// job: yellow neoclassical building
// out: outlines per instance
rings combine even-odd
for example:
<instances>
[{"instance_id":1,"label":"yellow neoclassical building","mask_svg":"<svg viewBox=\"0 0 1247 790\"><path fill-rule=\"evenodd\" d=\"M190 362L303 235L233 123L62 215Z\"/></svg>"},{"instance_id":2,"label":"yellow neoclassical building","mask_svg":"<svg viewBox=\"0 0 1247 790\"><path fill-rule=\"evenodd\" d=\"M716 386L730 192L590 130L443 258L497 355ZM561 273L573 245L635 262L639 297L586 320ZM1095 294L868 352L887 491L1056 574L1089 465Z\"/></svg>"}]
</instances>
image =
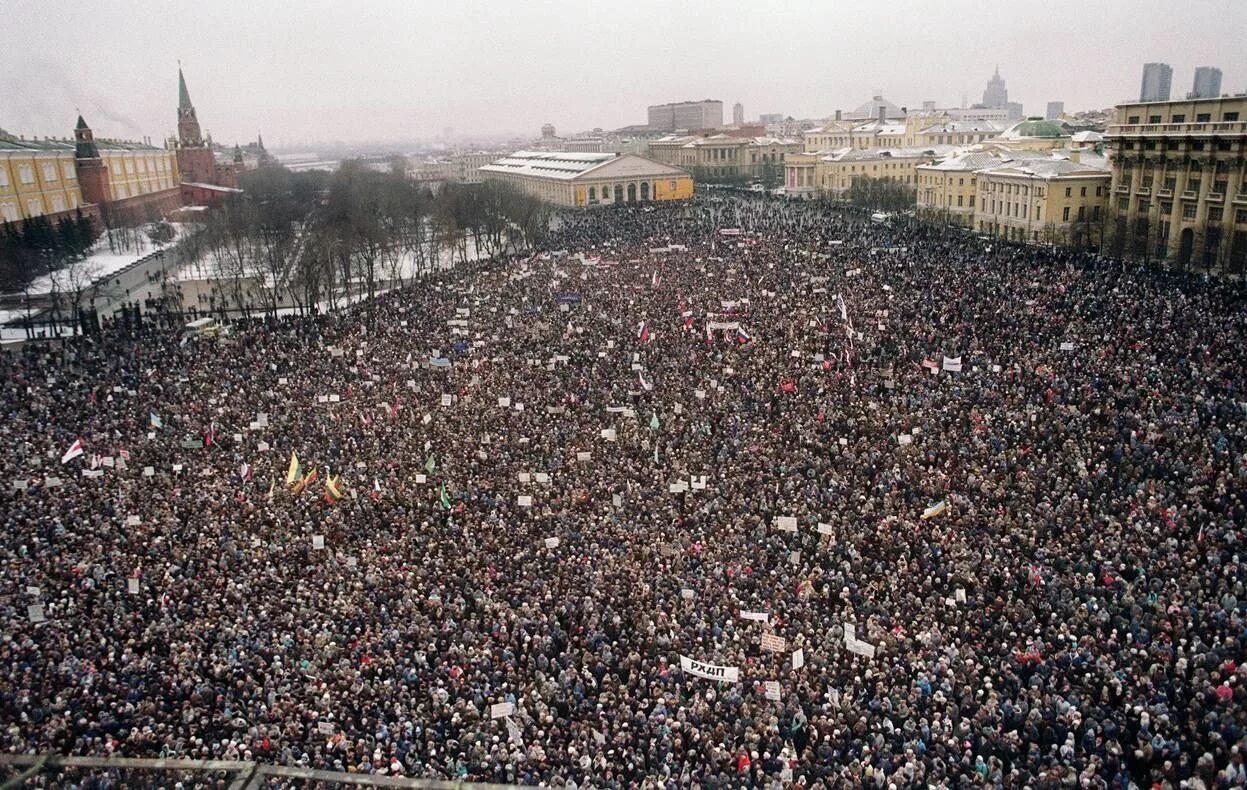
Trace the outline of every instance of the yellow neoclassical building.
<instances>
[{"instance_id":1,"label":"yellow neoclassical building","mask_svg":"<svg viewBox=\"0 0 1247 790\"><path fill-rule=\"evenodd\" d=\"M1087 163L1066 159L1047 158L1013 162L977 171L975 228L981 233L1018 242L1087 246L1099 246L1103 241L1106 226L1111 175L1103 160Z\"/></svg>"},{"instance_id":2,"label":"yellow neoclassical building","mask_svg":"<svg viewBox=\"0 0 1247 790\"><path fill-rule=\"evenodd\" d=\"M1013 160L1012 156L996 151L972 151L952 155L940 161L918 165L915 169L917 177L917 208L919 215L927 219L970 227L974 227L977 193L977 171L1001 166Z\"/></svg>"},{"instance_id":3,"label":"yellow neoclassical building","mask_svg":"<svg viewBox=\"0 0 1247 790\"><path fill-rule=\"evenodd\" d=\"M75 210L84 203L76 171L73 145L58 140L30 140L0 136L0 221L17 223L36 216L56 215Z\"/></svg>"},{"instance_id":4,"label":"yellow neoclassical building","mask_svg":"<svg viewBox=\"0 0 1247 790\"><path fill-rule=\"evenodd\" d=\"M787 158L802 151L800 140L778 137L745 137L722 134L708 135L671 135L650 141L649 154L654 160L686 170L700 181L757 180L773 172L777 182L781 178Z\"/></svg>"},{"instance_id":5,"label":"yellow neoclassical building","mask_svg":"<svg viewBox=\"0 0 1247 790\"><path fill-rule=\"evenodd\" d=\"M844 197L856 179L865 178L885 180L909 186L917 185L917 167L952 151L947 145L923 149L897 149L875 150L844 149L832 152L800 153L789 156L785 166L785 190L789 195L804 196L821 194L835 198Z\"/></svg>"},{"instance_id":6,"label":"yellow neoclassical building","mask_svg":"<svg viewBox=\"0 0 1247 790\"><path fill-rule=\"evenodd\" d=\"M565 207L579 207L692 199L694 191L693 179L682 169L633 154L578 152L520 151L502 157L478 169L484 180L509 184L546 202Z\"/></svg>"},{"instance_id":7,"label":"yellow neoclassical building","mask_svg":"<svg viewBox=\"0 0 1247 790\"><path fill-rule=\"evenodd\" d=\"M912 111L898 119L843 120L830 121L803 134L803 147L806 152L826 152L850 148L860 150L914 148L937 146L966 146L994 138L1006 129L1005 125L987 120L956 120L944 113Z\"/></svg>"}]
</instances>

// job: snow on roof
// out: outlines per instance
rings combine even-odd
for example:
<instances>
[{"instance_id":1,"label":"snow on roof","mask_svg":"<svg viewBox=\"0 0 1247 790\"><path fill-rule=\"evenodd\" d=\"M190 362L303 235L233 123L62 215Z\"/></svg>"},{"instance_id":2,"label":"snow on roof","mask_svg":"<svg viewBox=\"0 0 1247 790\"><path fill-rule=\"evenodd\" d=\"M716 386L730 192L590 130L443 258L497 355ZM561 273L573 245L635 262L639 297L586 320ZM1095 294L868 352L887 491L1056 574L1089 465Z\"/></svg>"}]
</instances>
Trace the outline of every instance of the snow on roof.
<instances>
[{"instance_id":1,"label":"snow on roof","mask_svg":"<svg viewBox=\"0 0 1247 790\"><path fill-rule=\"evenodd\" d=\"M948 155L960 149L949 144L924 147L877 149L859 149L845 148L834 152L824 157L824 161L841 161L845 162L864 161L874 161L884 159L930 158Z\"/></svg>"},{"instance_id":2,"label":"snow on roof","mask_svg":"<svg viewBox=\"0 0 1247 790\"><path fill-rule=\"evenodd\" d=\"M1101 133L1091 130L1085 130L1075 133L1071 138L1073 142L1081 143L1098 142L1103 142L1104 138Z\"/></svg>"},{"instance_id":3,"label":"snow on roof","mask_svg":"<svg viewBox=\"0 0 1247 790\"><path fill-rule=\"evenodd\" d=\"M615 153L545 151L541 152L529 151L518 151L479 168L481 171L535 176L564 180L570 180L597 166L616 158Z\"/></svg>"},{"instance_id":4,"label":"snow on roof","mask_svg":"<svg viewBox=\"0 0 1247 790\"><path fill-rule=\"evenodd\" d=\"M1041 159L1039 160L1028 160L985 170L988 174L1011 175L1024 175L1037 177L1045 180L1065 176L1082 176L1109 175L1108 171L1092 164L1071 161L1067 159Z\"/></svg>"},{"instance_id":5,"label":"snow on roof","mask_svg":"<svg viewBox=\"0 0 1247 790\"><path fill-rule=\"evenodd\" d=\"M182 185L213 191L227 193L242 193L244 190L233 188L200 182L189 182L183 181Z\"/></svg>"}]
</instances>

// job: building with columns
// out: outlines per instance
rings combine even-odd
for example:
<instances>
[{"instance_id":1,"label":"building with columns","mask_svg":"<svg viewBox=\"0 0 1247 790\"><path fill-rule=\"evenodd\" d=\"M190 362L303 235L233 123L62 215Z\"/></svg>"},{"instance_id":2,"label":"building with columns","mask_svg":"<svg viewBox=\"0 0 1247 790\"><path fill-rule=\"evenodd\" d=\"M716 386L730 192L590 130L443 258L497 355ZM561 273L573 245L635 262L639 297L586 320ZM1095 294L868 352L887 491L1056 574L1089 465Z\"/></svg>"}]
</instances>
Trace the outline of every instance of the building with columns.
<instances>
[{"instance_id":1,"label":"building with columns","mask_svg":"<svg viewBox=\"0 0 1247 790\"><path fill-rule=\"evenodd\" d=\"M1081 162L1076 152L1073 159L1044 158L1015 161L980 170L975 175L976 203L973 227L981 233L1017 242L1064 245L1078 247L1101 246L1106 226L1110 175L1100 162Z\"/></svg>"},{"instance_id":2,"label":"building with columns","mask_svg":"<svg viewBox=\"0 0 1247 790\"><path fill-rule=\"evenodd\" d=\"M917 168L951 152L952 146L938 146L933 148L870 150L859 150L848 148L830 152L798 153L789 156L785 165L785 190L787 194L797 196L812 196L816 194L838 199L845 197L855 180L865 178L890 181L909 187L917 186Z\"/></svg>"},{"instance_id":3,"label":"building with columns","mask_svg":"<svg viewBox=\"0 0 1247 790\"><path fill-rule=\"evenodd\" d=\"M1112 252L1147 261L1158 261L1184 268L1217 269L1240 277L1247 272L1247 96L1206 99L1131 103L1117 106L1115 120L1105 134L1112 156Z\"/></svg>"},{"instance_id":4,"label":"building with columns","mask_svg":"<svg viewBox=\"0 0 1247 790\"><path fill-rule=\"evenodd\" d=\"M73 146L64 140L44 140L20 138L0 135L0 222L21 223L33 217L45 216L54 223L85 205L77 175Z\"/></svg>"},{"instance_id":5,"label":"building with columns","mask_svg":"<svg viewBox=\"0 0 1247 790\"><path fill-rule=\"evenodd\" d=\"M519 151L502 157L479 169L483 180L509 184L523 192L558 206L579 207L685 200L693 197L693 181L687 171L633 154L596 153L584 152Z\"/></svg>"}]
</instances>

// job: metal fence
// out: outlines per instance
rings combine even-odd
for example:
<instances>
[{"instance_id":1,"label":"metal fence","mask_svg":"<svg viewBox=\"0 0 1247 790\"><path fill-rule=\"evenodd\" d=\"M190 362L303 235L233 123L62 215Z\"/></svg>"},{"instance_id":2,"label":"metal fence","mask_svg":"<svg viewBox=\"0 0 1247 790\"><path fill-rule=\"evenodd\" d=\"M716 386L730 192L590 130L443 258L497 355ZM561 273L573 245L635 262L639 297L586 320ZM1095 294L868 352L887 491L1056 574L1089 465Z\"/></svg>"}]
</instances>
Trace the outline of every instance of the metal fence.
<instances>
[{"instance_id":1,"label":"metal fence","mask_svg":"<svg viewBox=\"0 0 1247 790\"><path fill-rule=\"evenodd\" d=\"M419 779L379 775L357 774L237 761L90 757L68 757L48 754L34 755L0 754L0 790L16 788L74 788L95 790L105 788L221 788L225 790L275 790L288 788L313 789L388 787L403 788L426 788L430 790L467 790L471 788L497 788L505 786Z\"/></svg>"}]
</instances>

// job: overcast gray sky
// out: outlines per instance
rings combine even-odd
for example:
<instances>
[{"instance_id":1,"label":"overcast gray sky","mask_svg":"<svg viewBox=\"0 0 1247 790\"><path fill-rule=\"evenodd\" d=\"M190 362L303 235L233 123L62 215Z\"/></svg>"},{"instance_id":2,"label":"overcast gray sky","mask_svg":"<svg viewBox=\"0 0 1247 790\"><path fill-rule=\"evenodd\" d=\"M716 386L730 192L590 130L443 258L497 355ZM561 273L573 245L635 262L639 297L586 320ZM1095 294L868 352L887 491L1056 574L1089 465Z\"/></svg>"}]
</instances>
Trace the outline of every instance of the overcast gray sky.
<instances>
[{"instance_id":1,"label":"overcast gray sky","mask_svg":"<svg viewBox=\"0 0 1247 790\"><path fill-rule=\"evenodd\" d=\"M1027 113L1041 113L1047 100L1063 100L1069 110L1102 107L1137 97L1142 63L1157 60L1173 64L1175 97L1188 91L1195 65L1217 65L1226 73L1222 91L1247 91L1247 0L1050 0L1038 3L1009 0L715 0L711 2L637 0L621 3L524 0L481 2L470 0L235 0L140 2L117 0L0 0L0 126L18 134L61 135L71 132L76 106L101 135L163 138L175 129L177 59L181 59L201 123L219 142L245 141L262 129L269 146L328 140L381 141L438 135L446 126L462 132L538 134L540 124L551 121L561 133L645 122L648 103L712 97L731 105L741 100L749 119L764 111L814 118L857 106L876 88L898 105L917 106L925 99L956 107L965 93L974 103L997 63L1013 100L1023 101Z\"/></svg>"}]
</instances>

